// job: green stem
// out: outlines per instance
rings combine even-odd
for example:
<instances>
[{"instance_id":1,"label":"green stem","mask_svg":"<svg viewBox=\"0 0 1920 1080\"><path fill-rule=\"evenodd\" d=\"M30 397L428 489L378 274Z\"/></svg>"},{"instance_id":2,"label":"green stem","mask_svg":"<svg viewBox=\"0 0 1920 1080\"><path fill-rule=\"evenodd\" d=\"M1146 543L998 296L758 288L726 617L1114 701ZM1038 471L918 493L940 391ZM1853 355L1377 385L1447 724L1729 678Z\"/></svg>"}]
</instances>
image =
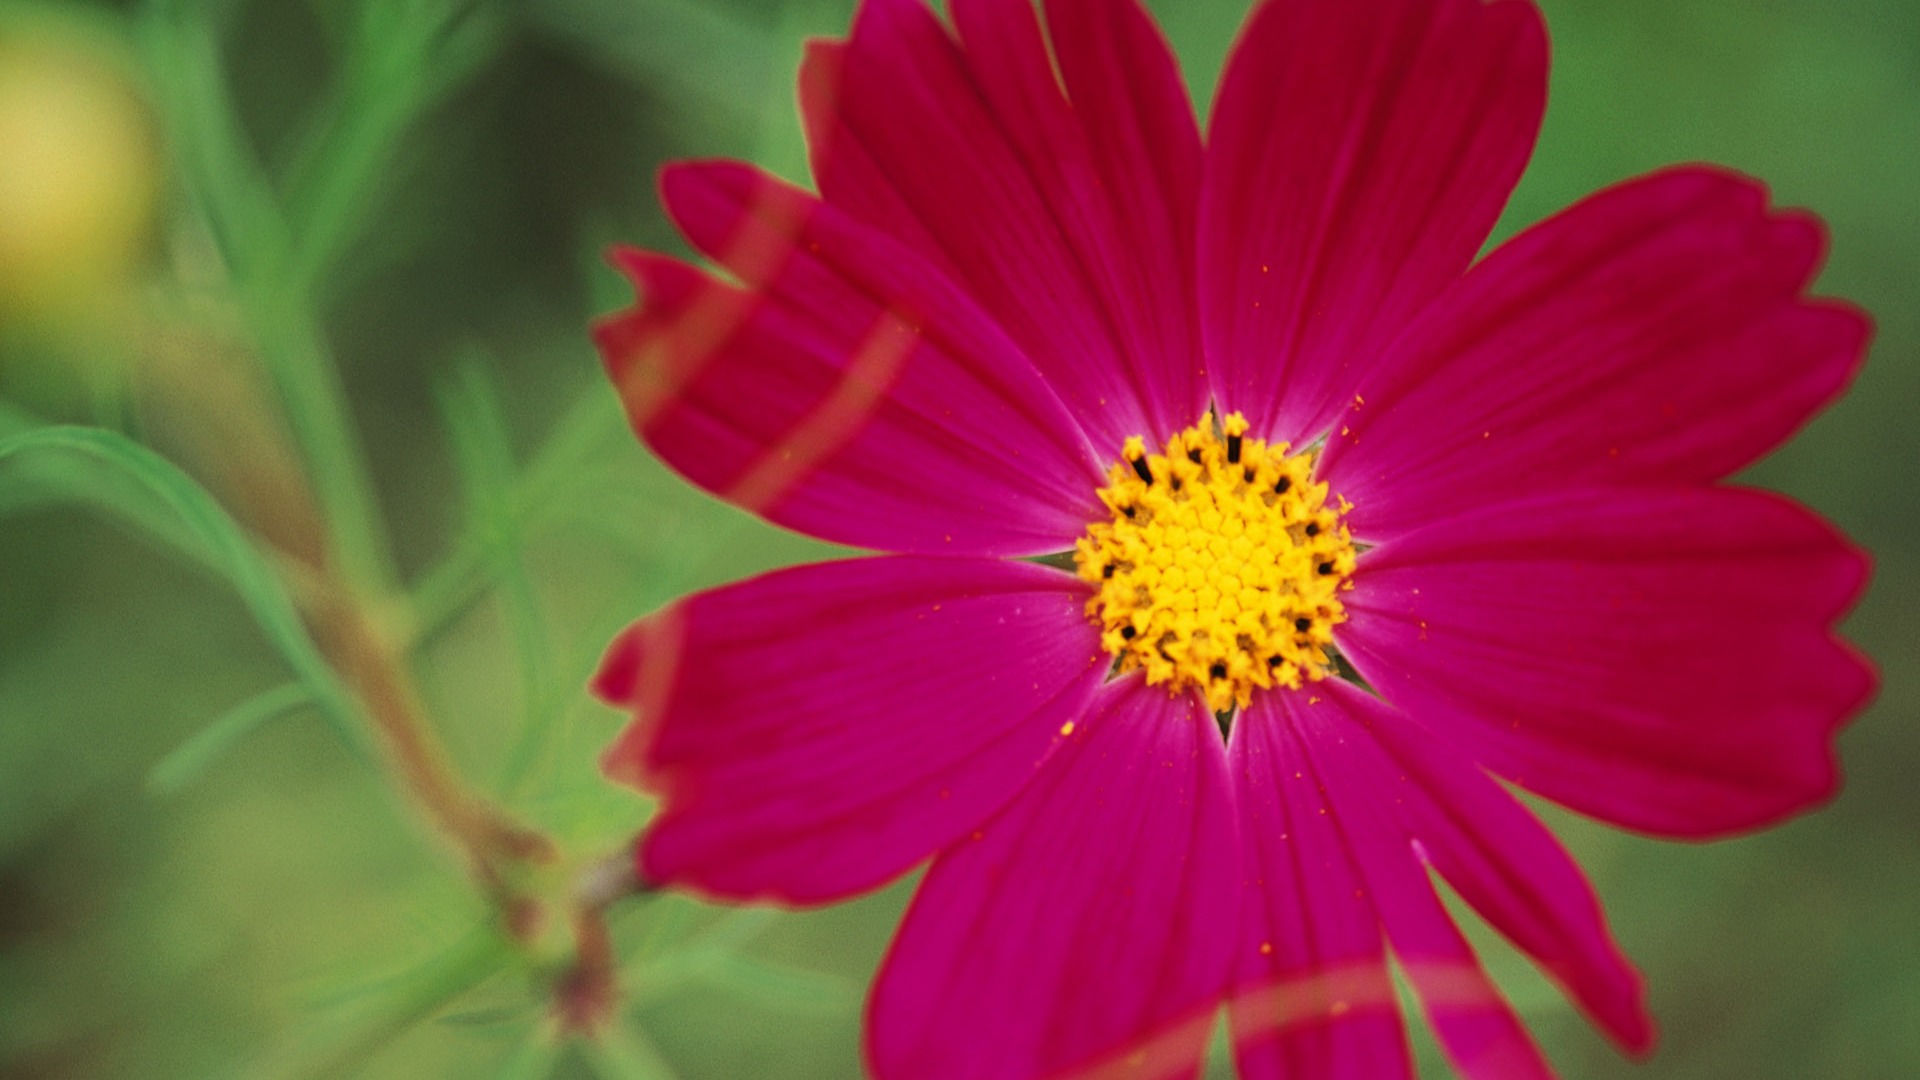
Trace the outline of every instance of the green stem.
<instances>
[{"instance_id":1,"label":"green stem","mask_svg":"<svg viewBox=\"0 0 1920 1080\"><path fill-rule=\"evenodd\" d=\"M291 273L293 245L270 189L242 133L223 82L215 38L198 6L157 2L151 5L145 28L158 93L187 193L222 249L250 329L280 397L326 519L332 553L353 585L378 595L392 591L394 579L371 475L338 373L304 289Z\"/></svg>"},{"instance_id":2,"label":"green stem","mask_svg":"<svg viewBox=\"0 0 1920 1080\"><path fill-rule=\"evenodd\" d=\"M331 549L349 583L373 596L388 595L396 588L397 579L386 543L387 529L374 492L370 469L333 357L303 296L288 288L277 295L256 293L251 306L259 345L286 405L294 433L309 461L315 492L327 520Z\"/></svg>"}]
</instances>

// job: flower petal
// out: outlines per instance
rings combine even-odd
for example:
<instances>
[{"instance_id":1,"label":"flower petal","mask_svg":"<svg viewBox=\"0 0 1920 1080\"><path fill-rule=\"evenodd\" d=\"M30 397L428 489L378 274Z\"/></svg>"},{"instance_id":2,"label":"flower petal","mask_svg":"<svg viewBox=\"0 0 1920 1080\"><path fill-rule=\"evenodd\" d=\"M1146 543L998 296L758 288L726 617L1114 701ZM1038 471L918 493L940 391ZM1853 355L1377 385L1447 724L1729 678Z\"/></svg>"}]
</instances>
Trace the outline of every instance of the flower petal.
<instances>
[{"instance_id":1,"label":"flower petal","mask_svg":"<svg viewBox=\"0 0 1920 1080\"><path fill-rule=\"evenodd\" d=\"M868 1026L871 1064L881 1078L1192 1076L1210 1035L1233 944L1237 916L1238 836L1225 758L1214 722L1192 694L1174 699L1134 678L1106 686L1086 721L1037 781L998 817L938 857L916 896L874 986Z\"/></svg>"},{"instance_id":2,"label":"flower petal","mask_svg":"<svg viewBox=\"0 0 1920 1080\"><path fill-rule=\"evenodd\" d=\"M1846 306L1802 297L1824 252L1823 229L1810 215L1768 211L1764 189L1756 181L1703 166L1662 172L1606 190L1524 233L1477 265L1384 360L1328 447L1321 474L1356 505L1349 520L1358 535L1381 540L1460 509L1574 485L1709 482L1721 479L1779 443L1843 390L1860 364L1868 333L1866 318Z\"/></svg>"},{"instance_id":3,"label":"flower petal","mask_svg":"<svg viewBox=\"0 0 1920 1080\"><path fill-rule=\"evenodd\" d=\"M1252 15L1223 77L1209 137L1199 225L1199 299L1215 398L1225 408L1244 412L1257 430L1300 446L1329 428L1349 402L1370 360L1423 306L1462 273L1483 244L1531 152L1545 104L1547 48L1540 17L1530 2L1457 0L1270 0Z\"/></svg>"},{"instance_id":4,"label":"flower petal","mask_svg":"<svg viewBox=\"0 0 1920 1080\"><path fill-rule=\"evenodd\" d=\"M840 105L848 43L840 40L816 39L807 41L798 77L798 102L807 139L810 167L819 189L832 204L904 244L956 282L966 278L853 131L840 122Z\"/></svg>"},{"instance_id":5,"label":"flower petal","mask_svg":"<svg viewBox=\"0 0 1920 1080\"><path fill-rule=\"evenodd\" d=\"M1353 737L1375 741L1398 768L1391 782L1397 816L1429 862L1485 920L1546 968L1605 1030L1631 1052L1649 1049L1654 1035L1641 980L1612 939L1593 889L1567 852L1533 814L1469 760L1387 704L1343 683L1330 683L1324 690L1364 728Z\"/></svg>"},{"instance_id":6,"label":"flower petal","mask_svg":"<svg viewBox=\"0 0 1920 1080\"><path fill-rule=\"evenodd\" d=\"M1825 523L1778 495L1731 489L1643 490L1599 489L1504 504L1441 521L1364 554L1336 642L1373 686L1420 722L1522 787L1619 825L1665 834L1700 838L1758 826L1823 801L1837 783L1831 745L1836 729L1871 696L1873 673L1830 629L1865 585L1865 560Z\"/></svg>"},{"instance_id":7,"label":"flower petal","mask_svg":"<svg viewBox=\"0 0 1920 1080\"><path fill-rule=\"evenodd\" d=\"M817 902L859 893L900 874L984 821L1032 779L1082 713L1109 660L1083 612L1088 590L1067 574L1024 563L891 557L804 566L693 596L637 623L611 647L596 689L639 715L604 759L611 776L659 791L664 805L640 847L641 872L648 881L690 886L719 896Z\"/></svg>"},{"instance_id":8,"label":"flower petal","mask_svg":"<svg viewBox=\"0 0 1920 1080\"><path fill-rule=\"evenodd\" d=\"M1021 154L1099 300L1120 351L1117 355L1145 407L1147 428L1124 432L1160 439L1195 422L1205 409L1207 393L1194 317L1194 230L1202 168L1201 140L1190 101L1169 44L1136 0L1047 0L1045 40L1031 0L954 0L953 18L975 77L1009 140Z\"/></svg>"},{"instance_id":9,"label":"flower petal","mask_svg":"<svg viewBox=\"0 0 1920 1080\"><path fill-rule=\"evenodd\" d=\"M1323 785L1331 804L1330 813L1339 826L1395 954L1451 1062L1469 1080L1548 1080L1553 1075L1527 1032L1441 904L1403 822L1395 819L1395 800L1410 787L1399 779L1396 765L1365 732L1370 719L1361 693L1330 682L1308 691L1276 695L1300 735L1304 771Z\"/></svg>"},{"instance_id":10,"label":"flower petal","mask_svg":"<svg viewBox=\"0 0 1920 1080\"><path fill-rule=\"evenodd\" d=\"M1390 1080L1414 1075L1378 916L1355 869L1319 779L1308 770L1300 733L1286 710L1290 693L1261 694L1236 720L1229 749L1237 802L1244 825L1246 882L1241 935L1229 1015L1239 1074L1245 1080L1304 1077L1328 1080Z\"/></svg>"},{"instance_id":11,"label":"flower petal","mask_svg":"<svg viewBox=\"0 0 1920 1080\"><path fill-rule=\"evenodd\" d=\"M661 456L696 483L779 524L830 540L891 551L946 554L1034 554L1062 551L1103 511L1094 496L1102 475L1076 425L1018 350L943 277L898 245L795 190L737 164L676 166L662 180L670 207L693 241L746 281L748 290L724 284L666 257L627 252L619 257L645 299L638 308L599 325L595 335L636 428Z\"/></svg>"},{"instance_id":12,"label":"flower petal","mask_svg":"<svg viewBox=\"0 0 1920 1080\"><path fill-rule=\"evenodd\" d=\"M1081 0L1055 0L1047 6L1052 52L1028 0L962 0L953 10L962 41L955 41L920 0L867 0L844 49L814 52L802 82L816 178L827 200L871 224L916 246L936 265L950 269L1034 360L1106 456L1116 456L1127 435L1162 438L1194 422L1206 402L1191 307L1192 225L1199 175L1200 141L1171 52L1135 0L1090 5Z\"/></svg>"}]
</instances>

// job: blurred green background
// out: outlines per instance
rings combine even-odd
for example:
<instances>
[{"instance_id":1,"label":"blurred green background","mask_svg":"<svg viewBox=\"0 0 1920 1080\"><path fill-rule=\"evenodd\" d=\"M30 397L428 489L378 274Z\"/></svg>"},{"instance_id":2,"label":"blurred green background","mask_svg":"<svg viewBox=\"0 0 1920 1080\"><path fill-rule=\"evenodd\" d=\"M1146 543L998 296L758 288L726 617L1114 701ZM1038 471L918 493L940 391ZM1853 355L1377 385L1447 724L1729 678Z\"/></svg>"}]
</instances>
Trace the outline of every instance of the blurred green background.
<instances>
[{"instance_id":1,"label":"blurred green background","mask_svg":"<svg viewBox=\"0 0 1920 1080\"><path fill-rule=\"evenodd\" d=\"M803 37L843 31L851 0L165 0L144 6L0 2L0 439L52 420L127 432L224 494L253 447L212 440L179 404L183 377L338 370L310 399L345 403L364 451L335 439L336 462L371 462L373 520L387 522L399 630L462 772L584 859L616 847L644 818L646 803L599 780L593 762L622 719L580 690L601 646L624 621L688 590L826 552L744 517L678 483L628 438L583 329L627 296L598 255L614 238L680 250L653 200L653 171L670 157L735 155L801 178L805 158L789 90ZM0 950L0 1077L842 1077L856 1074L861 993L907 897L907 886L822 912L724 911L670 896L625 906L614 918L627 998L615 1034L598 1044L558 1045L544 1034L542 979L486 932L486 913L451 856L298 686L227 561L144 489L81 455L0 462ZM1849 630L1883 669L1880 699L1841 739L1848 787L1825 811L1751 838L1704 847L1660 843L1551 815L1599 886L1625 947L1647 971L1664 1040L1650 1064L1618 1059L1523 961L1482 935L1485 954L1568 1077L1909 1077L1920 1075L1920 636L1920 363L1920 2L1906 0L1540 0L1555 41L1553 92L1542 140L1501 235L1606 184L1669 161L1716 160L1766 177L1782 202L1817 209L1835 235L1823 290L1865 304L1880 324L1872 359L1854 393L1751 475L1826 512L1876 555L1877 577ZM1202 107L1245 8L1242 0L1156 1ZM374 580L390 573L378 550L362 553Z\"/></svg>"}]
</instances>

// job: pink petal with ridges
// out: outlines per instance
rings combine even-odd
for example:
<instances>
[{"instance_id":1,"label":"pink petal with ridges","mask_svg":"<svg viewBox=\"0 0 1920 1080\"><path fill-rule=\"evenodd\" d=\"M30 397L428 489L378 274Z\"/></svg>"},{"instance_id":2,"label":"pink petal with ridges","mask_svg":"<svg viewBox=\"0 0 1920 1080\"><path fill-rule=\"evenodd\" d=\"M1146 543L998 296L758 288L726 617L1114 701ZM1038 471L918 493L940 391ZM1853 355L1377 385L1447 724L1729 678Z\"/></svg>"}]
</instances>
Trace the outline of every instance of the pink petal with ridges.
<instances>
[{"instance_id":1,"label":"pink petal with ridges","mask_svg":"<svg viewBox=\"0 0 1920 1080\"><path fill-rule=\"evenodd\" d=\"M973 75L1007 137L1024 160L1091 285L1120 350L1115 360L1145 408L1147 428L1125 432L1160 439L1193 423L1205 409L1207 392L1193 312L1194 225L1202 163L1200 133L1176 63L1160 30L1134 0L1048 0L1045 36L1031 0L955 0L952 15Z\"/></svg>"},{"instance_id":2,"label":"pink petal with ridges","mask_svg":"<svg viewBox=\"0 0 1920 1080\"><path fill-rule=\"evenodd\" d=\"M1307 1077L1317 1080L1387 1080L1414 1075L1377 913L1357 874L1319 778L1309 768L1300 733L1287 710L1292 693L1266 693L1236 719L1229 754L1243 826L1245 879L1242 920L1229 1018L1241 1080Z\"/></svg>"},{"instance_id":3,"label":"pink petal with ridges","mask_svg":"<svg viewBox=\"0 0 1920 1080\"><path fill-rule=\"evenodd\" d=\"M1026 359L948 280L897 244L798 191L743 166L723 163L677 166L662 179L670 207L695 243L748 283L748 290L723 283L666 257L626 251L617 256L643 295L640 307L597 326L595 336L636 428L661 457L696 483L770 520L825 539L883 550L933 554L1040 554L1064 550L1102 510L1092 495L1102 476L1077 426Z\"/></svg>"},{"instance_id":4,"label":"pink petal with ridges","mask_svg":"<svg viewBox=\"0 0 1920 1080\"><path fill-rule=\"evenodd\" d=\"M1538 11L1522 0L1272 0L1256 9L1227 66L1211 123L1199 222L1199 301L1215 397L1223 407L1244 412L1258 431L1300 446L1334 425L1378 353L1424 306L1465 270L1486 238L1531 152L1545 103L1547 46Z\"/></svg>"},{"instance_id":5,"label":"pink petal with ridges","mask_svg":"<svg viewBox=\"0 0 1920 1080\"><path fill-rule=\"evenodd\" d=\"M966 279L856 134L840 120L840 105L848 43L842 40L814 39L806 43L798 76L798 103L807 140L810 168L819 190L827 200L878 230L912 248L919 256L958 282Z\"/></svg>"},{"instance_id":6,"label":"pink petal with ridges","mask_svg":"<svg viewBox=\"0 0 1920 1080\"><path fill-rule=\"evenodd\" d=\"M1197 130L1177 123L1187 100L1164 40L1130 1L1095 13L1061 2L1048 13L1054 27L1077 35L1054 69L1037 21L1025 0L966 0L954 13L967 42L964 49L920 0L866 0L844 47L816 47L803 74L804 107L817 180L827 201L919 248L931 264L951 270L1044 372L1104 455L1114 456L1128 435L1162 436L1193 422L1205 400L1191 315L1192 219L1199 155Z\"/></svg>"},{"instance_id":7,"label":"pink petal with ridges","mask_svg":"<svg viewBox=\"0 0 1920 1080\"><path fill-rule=\"evenodd\" d=\"M1432 524L1364 554L1335 639L1362 674L1386 697L1439 735L1522 787L1609 822L1662 834L1703 838L1767 824L1823 801L1838 783L1831 743L1838 728L1872 695L1873 672L1830 628L1865 586L1866 560L1827 524L1776 495L1735 489L1629 490L1598 488L1502 504Z\"/></svg>"},{"instance_id":8,"label":"pink petal with ridges","mask_svg":"<svg viewBox=\"0 0 1920 1080\"><path fill-rule=\"evenodd\" d=\"M1485 971L1438 898L1394 801L1406 787L1399 768L1367 734L1368 713L1358 692L1325 683L1308 691L1285 694L1281 703L1299 733L1305 774L1317 777L1331 804L1329 812L1342 833L1395 955L1450 1060L1467 1080L1551 1080L1552 1072L1515 1013Z\"/></svg>"},{"instance_id":9,"label":"pink petal with ridges","mask_svg":"<svg viewBox=\"0 0 1920 1080\"><path fill-rule=\"evenodd\" d=\"M1238 910L1239 838L1224 751L1213 719L1191 694L1174 699L1134 677L1106 686L1070 741L1018 801L936 859L913 902L873 988L868 1029L870 1063L883 1080L1152 1077L1193 1076L1211 1033L1234 942Z\"/></svg>"},{"instance_id":10,"label":"pink petal with ridges","mask_svg":"<svg viewBox=\"0 0 1920 1080\"><path fill-rule=\"evenodd\" d=\"M639 851L644 878L734 899L770 898L803 904L843 898L883 884L982 823L1034 778L1078 722L1109 661L1084 613L1087 588L1061 572L1024 563L891 557L803 566L689 597L633 626L610 649L595 689L639 715L604 758L611 776L655 790L664 802Z\"/></svg>"},{"instance_id":11,"label":"pink petal with ridges","mask_svg":"<svg viewBox=\"0 0 1920 1080\"><path fill-rule=\"evenodd\" d=\"M1376 742L1398 769L1389 781L1395 814L1431 864L1481 916L1546 969L1606 1031L1630 1051L1641 1052L1651 1047L1653 1032L1642 981L1612 939L1594 891L1570 856L1530 811L1467 758L1388 705L1344 683L1329 683L1320 688L1359 723L1351 738Z\"/></svg>"},{"instance_id":12,"label":"pink petal with ridges","mask_svg":"<svg viewBox=\"0 0 1920 1080\"><path fill-rule=\"evenodd\" d=\"M1847 386L1861 361L1870 329L1864 316L1845 305L1803 297L1824 252L1824 230L1810 215L1769 210L1759 183L1721 170L1689 165L1618 185L1533 228L1496 251L1439 301L1376 369L1330 442L1321 474L1356 505L1349 519L1358 536L1382 540L1461 509L1578 484L1709 482L1723 478L1781 442Z\"/></svg>"}]
</instances>

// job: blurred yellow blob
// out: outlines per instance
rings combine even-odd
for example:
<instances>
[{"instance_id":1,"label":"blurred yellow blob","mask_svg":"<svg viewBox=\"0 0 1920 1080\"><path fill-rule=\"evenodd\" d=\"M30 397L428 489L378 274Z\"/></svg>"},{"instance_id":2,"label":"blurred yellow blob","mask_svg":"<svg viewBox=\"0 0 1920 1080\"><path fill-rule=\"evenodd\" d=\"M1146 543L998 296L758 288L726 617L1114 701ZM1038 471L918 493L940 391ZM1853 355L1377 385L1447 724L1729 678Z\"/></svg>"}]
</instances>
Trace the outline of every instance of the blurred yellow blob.
<instances>
[{"instance_id":1,"label":"blurred yellow blob","mask_svg":"<svg viewBox=\"0 0 1920 1080\"><path fill-rule=\"evenodd\" d=\"M0 36L0 323L20 318L60 318L84 314L118 292L144 249L156 199L158 156L151 118L122 69L108 56L83 44L37 35Z\"/></svg>"}]
</instances>

